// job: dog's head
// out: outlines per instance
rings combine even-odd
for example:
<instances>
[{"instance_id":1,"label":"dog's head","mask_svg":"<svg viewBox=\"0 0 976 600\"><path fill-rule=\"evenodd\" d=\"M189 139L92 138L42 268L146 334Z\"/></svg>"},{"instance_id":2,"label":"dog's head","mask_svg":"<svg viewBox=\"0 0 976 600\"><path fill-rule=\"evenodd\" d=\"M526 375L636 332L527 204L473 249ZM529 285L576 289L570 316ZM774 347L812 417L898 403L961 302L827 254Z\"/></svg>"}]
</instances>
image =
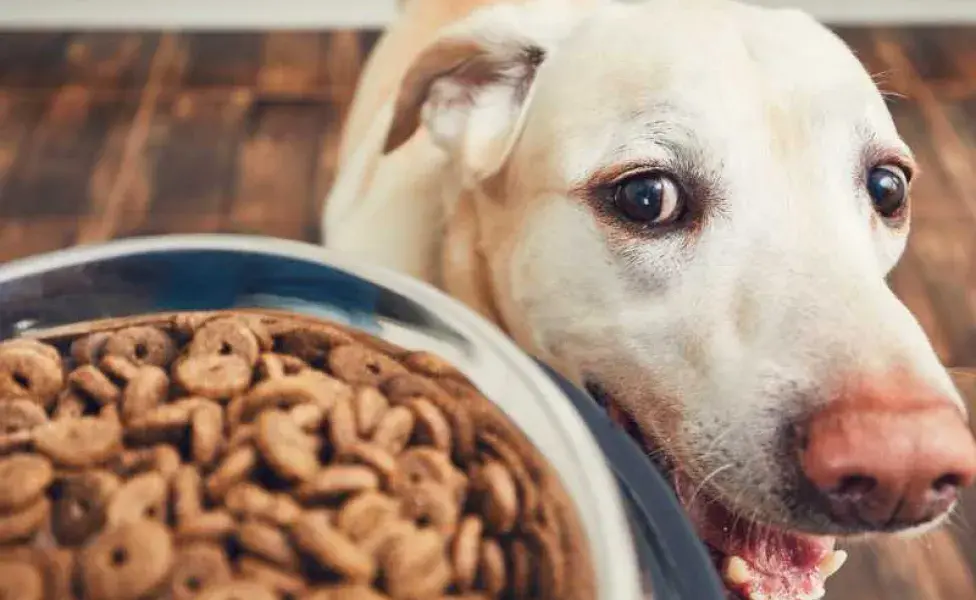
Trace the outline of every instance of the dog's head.
<instances>
[{"instance_id":1,"label":"dog's head","mask_svg":"<svg viewBox=\"0 0 976 600\"><path fill-rule=\"evenodd\" d=\"M941 519L976 472L976 448L965 422L963 403L917 322L885 283L903 251L909 226L909 190L916 166L869 74L836 36L800 12L761 9L724 1L657 0L643 5L600 4L584 9L546 0L483 10L445 33L414 64L402 86L387 148L392 151L421 125L450 156L477 209L481 250L501 317L520 343L602 397L633 422L667 468L706 541L722 560L727 582L745 595L766 592L770 598L817 597L824 577L843 559L822 536L916 529Z\"/></svg>"}]
</instances>

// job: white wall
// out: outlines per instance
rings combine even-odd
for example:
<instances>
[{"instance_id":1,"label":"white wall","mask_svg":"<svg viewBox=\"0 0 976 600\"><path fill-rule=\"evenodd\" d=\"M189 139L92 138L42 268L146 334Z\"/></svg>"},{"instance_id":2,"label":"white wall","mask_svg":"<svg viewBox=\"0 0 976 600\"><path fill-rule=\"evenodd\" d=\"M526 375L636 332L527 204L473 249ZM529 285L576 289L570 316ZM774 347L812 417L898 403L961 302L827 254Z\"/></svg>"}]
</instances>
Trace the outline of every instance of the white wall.
<instances>
[{"instance_id":1,"label":"white wall","mask_svg":"<svg viewBox=\"0 0 976 600\"><path fill-rule=\"evenodd\" d=\"M0 0L0 27L192 28L221 29L244 28L303 28L381 26L394 15L396 0ZM976 0L747 0L755 3L770 6L796 6L809 11L822 20L837 23L900 23L961 22L976 23Z\"/></svg>"}]
</instances>

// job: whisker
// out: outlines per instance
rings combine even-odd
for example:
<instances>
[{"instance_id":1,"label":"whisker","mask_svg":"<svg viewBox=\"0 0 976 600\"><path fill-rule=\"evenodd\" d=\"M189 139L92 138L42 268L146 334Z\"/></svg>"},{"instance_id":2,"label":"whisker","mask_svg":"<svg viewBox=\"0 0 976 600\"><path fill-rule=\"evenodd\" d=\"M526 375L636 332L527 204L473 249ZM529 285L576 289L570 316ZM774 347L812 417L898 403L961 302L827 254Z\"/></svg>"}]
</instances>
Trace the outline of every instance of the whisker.
<instances>
[{"instance_id":1,"label":"whisker","mask_svg":"<svg viewBox=\"0 0 976 600\"><path fill-rule=\"evenodd\" d=\"M725 470L734 466L734 463L728 463L716 469L715 469L705 477L702 480L696 487L688 502L689 505L694 505L694 502L698 495L702 492L709 482L713 478Z\"/></svg>"}]
</instances>

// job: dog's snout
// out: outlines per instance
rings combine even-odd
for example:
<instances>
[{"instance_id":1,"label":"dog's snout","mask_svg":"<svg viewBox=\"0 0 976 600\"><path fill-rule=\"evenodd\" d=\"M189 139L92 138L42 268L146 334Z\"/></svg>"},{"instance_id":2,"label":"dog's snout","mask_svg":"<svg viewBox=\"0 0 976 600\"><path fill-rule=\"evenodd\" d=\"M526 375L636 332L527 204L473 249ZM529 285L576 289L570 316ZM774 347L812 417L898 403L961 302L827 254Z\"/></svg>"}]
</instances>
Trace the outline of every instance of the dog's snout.
<instances>
[{"instance_id":1,"label":"dog's snout","mask_svg":"<svg viewBox=\"0 0 976 600\"><path fill-rule=\"evenodd\" d=\"M949 401L922 394L914 394L904 388L883 397L873 394L843 397L812 417L806 426L800 458L803 473L825 503L831 518L840 525L859 530L894 530L920 525L940 517L952 506L961 490L976 481L976 442L959 409Z\"/></svg>"}]
</instances>

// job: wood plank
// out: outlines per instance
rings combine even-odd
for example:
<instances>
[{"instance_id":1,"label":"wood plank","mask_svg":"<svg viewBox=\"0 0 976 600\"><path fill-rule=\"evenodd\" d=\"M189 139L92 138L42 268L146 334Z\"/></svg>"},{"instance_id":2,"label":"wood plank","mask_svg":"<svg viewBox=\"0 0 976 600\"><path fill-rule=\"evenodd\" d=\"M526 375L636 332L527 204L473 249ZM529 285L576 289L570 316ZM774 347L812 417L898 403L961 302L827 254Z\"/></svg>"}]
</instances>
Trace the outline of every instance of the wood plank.
<instances>
[{"instance_id":1,"label":"wood plank","mask_svg":"<svg viewBox=\"0 0 976 600\"><path fill-rule=\"evenodd\" d=\"M127 105L113 99L93 100L91 93L85 87L65 86L57 91L25 146L17 170L11 173L0 200L0 218L39 216L80 216L88 211L88 184L91 172L102 150L110 124L126 117Z\"/></svg>"},{"instance_id":2,"label":"wood plank","mask_svg":"<svg viewBox=\"0 0 976 600\"><path fill-rule=\"evenodd\" d=\"M72 35L65 52L65 79L67 83L93 88L104 91L139 90L146 84L149 75L150 67L160 36L154 33L120 32L88 32Z\"/></svg>"},{"instance_id":3,"label":"wood plank","mask_svg":"<svg viewBox=\"0 0 976 600\"><path fill-rule=\"evenodd\" d=\"M55 217L36 217L16 219L6 219L0 222L0 264L13 260L62 249L73 245L77 219L70 217L57 216Z\"/></svg>"},{"instance_id":4,"label":"wood plank","mask_svg":"<svg viewBox=\"0 0 976 600\"><path fill-rule=\"evenodd\" d=\"M259 33L192 33L184 36L187 50L185 74L182 83L185 87L242 87L250 89L255 86L262 58L263 42L263 35Z\"/></svg>"},{"instance_id":5,"label":"wood plank","mask_svg":"<svg viewBox=\"0 0 976 600\"><path fill-rule=\"evenodd\" d=\"M1 205L6 184L15 168L23 150L36 123L39 119L44 109L44 104L17 92L0 92L0 203Z\"/></svg>"},{"instance_id":6,"label":"wood plank","mask_svg":"<svg viewBox=\"0 0 976 600\"><path fill-rule=\"evenodd\" d=\"M307 224L313 217L309 214L316 198L315 178L317 174L316 159L322 131L325 126L335 127L334 123L328 122L321 107L317 105L291 105L284 103L260 103L254 107L251 117L250 135L244 142L239 156L237 193L231 208L228 227L232 231L243 233L255 233L299 240L307 240Z\"/></svg>"},{"instance_id":7,"label":"wood plank","mask_svg":"<svg viewBox=\"0 0 976 600\"><path fill-rule=\"evenodd\" d=\"M25 32L3 32L0 36L0 88L33 88L50 89L59 87L64 81L65 66L64 59L66 47L71 37L70 33L56 32L45 33Z\"/></svg>"},{"instance_id":8,"label":"wood plank","mask_svg":"<svg viewBox=\"0 0 976 600\"><path fill-rule=\"evenodd\" d=\"M145 151L152 176L152 198L146 219L151 222L159 219L222 216L227 214L236 174L238 148L243 136L243 122L251 106L251 95L247 93L209 92L186 91L172 100L162 103L153 124L153 134Z\"/></svg>"},{"instance_id":9,"label":"wood plank","mask_svg":"<svg viewBox=\"0 0 976 600\"><path fill-rule=\"evenodd\" d=\"M77 243L94 243L110 239L143 219L149 204L149 166L145 153L164 83L180 73L175 65L179 65L180 39L168 33L161 38L153 57L146 84L135 104L131 120L118 122L109 133L105 150L93 170L90 181L90 200L88 209L77 229L76 238Z\"/></svg>"},{"instance_id":10,"label":"wood plank","mask_svg":"<svg viewBox=\"0 0 976 600\"><path fill-rule=\"evenodd\" d=\"M302 98L316 93L323 84L319 77L320 63L323 52L323 37L315 32L275 32L267 35L264 40L263 59L257 79L257 90L263 99L276 98Z\"/></svg>"}]
</instances>

